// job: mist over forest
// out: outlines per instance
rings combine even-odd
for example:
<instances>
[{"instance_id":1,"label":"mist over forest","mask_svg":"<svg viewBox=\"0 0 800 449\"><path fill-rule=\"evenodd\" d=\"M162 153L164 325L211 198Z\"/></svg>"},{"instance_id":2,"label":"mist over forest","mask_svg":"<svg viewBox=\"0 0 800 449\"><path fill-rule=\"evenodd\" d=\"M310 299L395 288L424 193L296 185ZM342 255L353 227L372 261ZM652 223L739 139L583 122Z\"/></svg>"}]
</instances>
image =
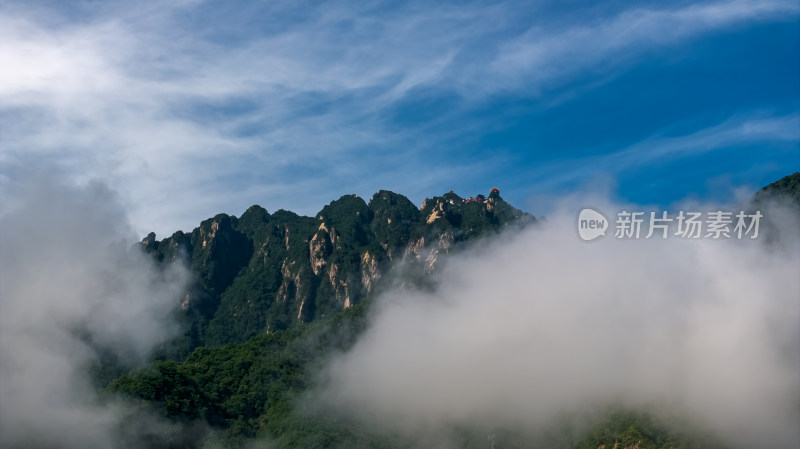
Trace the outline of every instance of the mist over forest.
<instances>
[{"instance_id":1,"label":"mist over forest","mask_svg":"<svg viewBox=\"0 0 800 449\"><path fill-rule=\"evenodd\" d=\"M650 447L791 448L799 443L800 351L800 230L797 173L769 186L747 201L725 207L761 211L765 217L757 239L616 239L612 234L591 243L577 238L575 211L587 203L602 211L631 210L635 205L613 203L600 194L565 198L546 219L520 211L503 200L498 189L478 198L462 198L451 192L417 207L401 195L381 190L368 202L354 196L341 197L312 218L252 207L240 217L217 215L187 235L180 232L159 241L151 235L136 244L116 194L99 182L72 188L53 173L19 189L19 207L2 218L0 440L4 447L464 447ZM716 210L720 205L690 205L691 210Z\"/></svg>"}]
</instances>

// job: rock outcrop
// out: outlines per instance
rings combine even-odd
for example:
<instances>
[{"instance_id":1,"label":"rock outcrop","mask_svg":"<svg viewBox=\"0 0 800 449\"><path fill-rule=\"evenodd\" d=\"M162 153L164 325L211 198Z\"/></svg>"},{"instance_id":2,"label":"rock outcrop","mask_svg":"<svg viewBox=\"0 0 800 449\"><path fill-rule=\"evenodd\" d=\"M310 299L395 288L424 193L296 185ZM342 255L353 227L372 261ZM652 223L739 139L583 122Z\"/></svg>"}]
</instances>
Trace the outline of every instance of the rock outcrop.
<instances>
[{"instance_id":1,"label":"rock outcrop","mask_svg":"<svg viewBox=\"0 0 800 449\"><path fill-rule=\"evenodd\" d=\"M404 196L383 190L376 193L368 203L355 195L346 195L324 207L316 217L306 217L282 210L271 214L259 206L252 206L239 218L222 214L204 221L190 234L178 232L160 242L152 232L141 243L142 249L163 263L185 260L195 274L195 285L183 300L181 306L192 329L194 342L213 345L246 340L259 333L289 327L351 307L376 290L399 261L406 270L417 270L422 277L436 270L442 258L463 242L514 224L522 224L536 221L532 216L516 209L504 201L494 189L486 201L481 195L465 200L452 192L426 200L419 209Z\"/></svg>"}]
</instances>

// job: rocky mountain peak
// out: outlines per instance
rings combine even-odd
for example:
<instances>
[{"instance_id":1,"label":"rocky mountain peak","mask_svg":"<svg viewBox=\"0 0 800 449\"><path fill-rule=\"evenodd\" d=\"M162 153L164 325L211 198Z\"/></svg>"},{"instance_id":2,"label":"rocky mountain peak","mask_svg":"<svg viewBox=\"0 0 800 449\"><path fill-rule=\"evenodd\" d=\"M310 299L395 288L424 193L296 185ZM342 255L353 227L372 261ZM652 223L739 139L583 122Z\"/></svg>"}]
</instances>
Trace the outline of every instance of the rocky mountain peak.
<instances>
[{"instance_id":1,"label":"rocky mountain peak","mask_svg":"<svg viewBox=\"0 0 800 449\"><path fill-rule=\"evenodd\" d=\"M373 194L368 203L356 195L344 195L328 204L314 217L304 217L283 209L270 214L261 206L253 205L239 217L220 214L204 221L190 234L177 233L159 243L153 233L142 240L142 246L159 261L175 260L176 254L185 254L197 281L184 307L187 320L195 332L186 346L213 345L245 340L268 330L278 330L321 317L352 306L377 289L392 269L395 261L405 260L404 270L424 276L434 271L442 257L464 242L501 229L513 223L533 222L534 218L504 202L494 189L487 199L482 195L463 198L452 191L429 199L419 209L405 196L386 190Z\"/></svg>"}]
</instances>

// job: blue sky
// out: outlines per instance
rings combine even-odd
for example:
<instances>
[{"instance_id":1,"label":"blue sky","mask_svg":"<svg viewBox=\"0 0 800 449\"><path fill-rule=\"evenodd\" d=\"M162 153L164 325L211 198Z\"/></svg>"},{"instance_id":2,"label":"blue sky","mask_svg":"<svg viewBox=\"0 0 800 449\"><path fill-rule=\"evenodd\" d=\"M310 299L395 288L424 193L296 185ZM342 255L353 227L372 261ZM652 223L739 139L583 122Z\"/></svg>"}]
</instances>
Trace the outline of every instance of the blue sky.
<instances>
[{"instance_id":1,"label":"blue sky","mask_svg":"<svg viewBox=\"0 0 800 449\"><path fill-rule=\"evenodd\" d=\"M546 212L551 198L603 188L622 201L665 206L681 200L730 201L735 190L748 192L800 168L800 3L780 0L685 2L476 1L470 2L245 2L189 0L165 2L3 0L0 11L0 208L10 209L19 180L42 169L57 169L72 183L103 180L119 193L137 233L155 229L162 238L178 229L189 230L218 211L239 215L250 205L259 204L271 211L283 208L311 215L342 194L355 193L368 199L376 190L389 189L406 195L416 203L452 189L465 196L486 192L496 185L508 201L536 215Z\"/></svg>"}]
</instances>

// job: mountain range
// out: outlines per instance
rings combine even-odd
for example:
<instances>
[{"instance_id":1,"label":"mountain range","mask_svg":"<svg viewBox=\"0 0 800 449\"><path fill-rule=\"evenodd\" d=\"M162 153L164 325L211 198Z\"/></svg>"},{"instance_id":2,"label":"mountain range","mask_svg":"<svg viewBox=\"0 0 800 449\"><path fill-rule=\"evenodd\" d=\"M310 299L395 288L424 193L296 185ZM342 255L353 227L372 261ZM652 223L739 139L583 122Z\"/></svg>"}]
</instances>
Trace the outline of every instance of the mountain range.
<instances>
[{"instance_id":1,"label":"mountain range","mask_svg":"<svg viewBox=\"0 0 800 449\"><path fill-rule=\"evenodd\" d=\"M419 209L403 195L381 190L367 202L355 195L345 195L327 205L313 218L282 210L271 213L259 206L252 206L239 217L220 214L206 220L190 233L178 232L160 241L151 233L136 246L162 265L182 262L190 268L194 279L176 314L185 332L174 342L166 342L148 365L134 369L95 366L98 385L110 398L121 395L138 404L138 414L159 416L170 424L155 431L133 419L119 431L128 446L165 448L240 447L253 444L285 448L412 448L427 444L398 434L386 434L337 417L316 415L300 408L301 398L318 384L320 362L333 353L349 350L367 327L370 307L383 289L424 288L435 283L437 270L471 241L490 238L504 230L538 225L537 218L506 203L495 188L486 196L463 198L451 192L425 200ZM644 411L611 408L600 422L576 435L570 429L531 443L518 429L494 429L488 443L507 448L559 447L577 449L613 449L720 448L725 447L693 424L665 423ZM759 207L777 199L800 216L800 173L795 173L757 191L748 207ZM487 447L486 429L452 428L449 439L459 448Z\"/></svg>"},{"instance_id":2,"label":"mountain range","mask_svg":"<svg viewBox=\"0 0 800 449\"><path fill-rule=\"evenodd\" d=\"M441 255L455 251L462 243L514 226L526 226L536 223L536 219L506 202L495 187L488 195L463 198L452 192L426 199L419 209L405 196L384 190L378 192L367 202L355 195L346 195L328 204L313 218L282 210L271 213L257 205L250 207L239 217L220 214L205 220L189 234L179 231L160 241L151 233L141 241L141 248L162 264L181 260L191 268L195 281L182 303L183 320L190 328L182 344L183 354L198 346L212 346L245 341L257 335L285 329L322 318L353 306L378 289L385 279L419 281L435 270Z\"/></svg>"}]
</instances>

